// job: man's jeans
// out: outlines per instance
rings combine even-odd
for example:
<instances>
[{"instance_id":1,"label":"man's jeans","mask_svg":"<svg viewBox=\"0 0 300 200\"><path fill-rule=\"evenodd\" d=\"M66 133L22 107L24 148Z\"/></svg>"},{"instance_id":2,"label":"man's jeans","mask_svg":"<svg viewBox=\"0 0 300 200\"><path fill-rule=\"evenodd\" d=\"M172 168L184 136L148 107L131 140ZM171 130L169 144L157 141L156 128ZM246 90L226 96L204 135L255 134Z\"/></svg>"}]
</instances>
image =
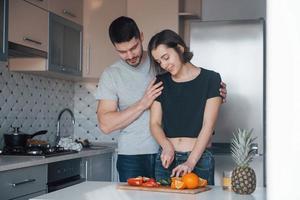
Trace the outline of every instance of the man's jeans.
<instances>
[{"instance_id":1,"label":"man's jeans","mask_svg":"<svg viewBox=\"0 0 300 200\"><path fill-rule=\"evenodd\" d=\"M119 175L120 182L126 182L128 178L131 178L139 176L143 176L147 177L154 178L155 162L156 154L143 154L141 155L118 155L117 164L117 168Z\"/></svg>"},{"instance_id":2,"label":"man's jeans","mask_svg":"<svg viewBox=\"0 0 300 200\"><path fill-rule=\"evenodd\" d=\"M206 150L205 150L194 168L193 172L195 173L202 178L207 180L209 185L214 185L214 168L215 164L213 156L210 151ZM175 152L174 159L171 165L167 169L162 166L161 157L160 159L162 149L160 149L158 154L157 155L155 167L155 176L156 180L164 179L169 178L171 174L173 169L180 164L184 163L188 158L190 154L190 152Z\"/></svg>"}]
</instances>

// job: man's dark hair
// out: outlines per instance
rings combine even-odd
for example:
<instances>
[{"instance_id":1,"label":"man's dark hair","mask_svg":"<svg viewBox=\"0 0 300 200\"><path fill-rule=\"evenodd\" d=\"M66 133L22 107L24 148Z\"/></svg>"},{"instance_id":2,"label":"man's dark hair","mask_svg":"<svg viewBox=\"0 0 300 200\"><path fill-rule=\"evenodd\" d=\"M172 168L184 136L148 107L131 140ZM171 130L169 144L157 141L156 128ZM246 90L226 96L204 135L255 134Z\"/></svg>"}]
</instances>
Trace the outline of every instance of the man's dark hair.
<instances>
[{"instance_id":1,"label":"man's dark hair","mask_svg":"<svg viewBox=\"0 0 300 200\"><path fill-rule=\"evenodd\" d=\"M140 32L138 27L134 20L128 17L122 16L113 21L110 26L109 29L109 33L110 39L113 44L118 43L127 42L131 40L132 38L136 38L139 39L140 37Z\"/></svg>"},{"instance_id":2,"label":"man's dark hair","mask_svg":"<svg viewBox=\"0 0 300 200\"><path fill-rule=\"evenodd\" d=\"M178 54L182 62L185 63L190 62L193 56L193 53L189 51L189 49L182 38L176 33L174 31L166 29L154 35L150 40L148 46L148 54L150 58L151 69L152 68L156 74L160 74L165 72L165 70L161 68L159 64L156 62L151 53L151 51L157 48L161 44L165 45L169 48L173 48ZM181 51L178 45L180 45L184 48L184 52Z\"/></svg>"}]
</instances>

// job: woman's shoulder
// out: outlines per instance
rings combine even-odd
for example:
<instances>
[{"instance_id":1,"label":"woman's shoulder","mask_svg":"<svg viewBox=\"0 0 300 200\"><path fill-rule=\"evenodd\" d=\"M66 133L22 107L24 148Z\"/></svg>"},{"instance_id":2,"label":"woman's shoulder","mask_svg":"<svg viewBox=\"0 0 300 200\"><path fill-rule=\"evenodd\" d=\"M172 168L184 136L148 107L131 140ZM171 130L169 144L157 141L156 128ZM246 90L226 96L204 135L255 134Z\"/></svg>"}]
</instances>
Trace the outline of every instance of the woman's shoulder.
<instances>
[{"instance_id":1,"label":"woman's shoulder","mask_svg":"<svg viewBox=\"0 0 300 200\"><path fill-rule=\"evenodd\" d=\"M162 74L156 75L156 78L162 81L164 81L170 78L170 74L171 73L167 72Z\"/></svg>"},{"instance_id":2,"label":"woman's shoulder","mask_svg":"<svg viewBox=\"0 0 300 200\"><path fill-rule=\"evenodd\" d=\"M209 78L220 78L220 74L218 72L204 68L201 68L201 73L202 73Z\"/></svg>"}]
</instances>

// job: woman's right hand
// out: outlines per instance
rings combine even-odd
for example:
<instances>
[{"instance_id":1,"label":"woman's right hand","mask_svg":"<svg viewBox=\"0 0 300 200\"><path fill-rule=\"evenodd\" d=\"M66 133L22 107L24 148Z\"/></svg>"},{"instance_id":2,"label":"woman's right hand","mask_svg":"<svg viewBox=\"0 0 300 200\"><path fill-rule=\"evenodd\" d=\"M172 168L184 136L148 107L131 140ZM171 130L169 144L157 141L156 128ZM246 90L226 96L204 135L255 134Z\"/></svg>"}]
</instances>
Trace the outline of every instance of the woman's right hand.
<instances>
[{"instance_id":1,"label":"woman's right hand","mask_svg":"<svg viewBox=\"0 0 300 200\"><path fill-rule=\"evenodd\" d=\"M171 142L167 141L163 147L162 146L162 150L161 157L162 165L164 168L168 168L170 166L174 159L174 155L175 153L174 148Z\"/></svg>"}]
</instances>

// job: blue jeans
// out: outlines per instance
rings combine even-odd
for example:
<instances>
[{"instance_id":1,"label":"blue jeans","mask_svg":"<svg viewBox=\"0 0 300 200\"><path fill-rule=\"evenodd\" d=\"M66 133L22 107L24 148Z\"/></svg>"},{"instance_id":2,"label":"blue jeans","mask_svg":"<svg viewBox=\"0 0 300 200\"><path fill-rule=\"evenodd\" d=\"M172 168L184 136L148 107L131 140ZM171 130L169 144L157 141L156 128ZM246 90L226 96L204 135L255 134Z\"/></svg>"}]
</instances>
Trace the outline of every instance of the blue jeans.
<instances>
[{"instance_id":1,"label":"blue jeans","mask_svg":"<svg viewBox=\"0 0 300 200\"><path fill-rule=\"evenodd\" d=\"M206 179L207 180L209 185L214 185L214 168L215 164L213 156L211 152L207 150L205 150L194 168L193 172L195 173L202 178ZM160 149L158 155L157 153L155 168L155 176L156 180L165 179L170 178L173 169L180 164L184 163L188 158L190 154L190 152L177 152L175 151L174 159L170 166L167 169L162 166L161 158L160 158L162 150L163 149Z\"/></svg>"},{"instance_id":2,"label":"blue jeans","mask_svg":"<svg viewBox=\"0 0 300 200\"><path fill-rule=\"evenodd\" d=\"M136 177L139 176L143 176L147 177L154 178L155 162L156 154L143 154L141 155L118 155L117 162L117 168L119 175L120 182L126 182L128 178Z\"/></svg>"}]
</instances>

